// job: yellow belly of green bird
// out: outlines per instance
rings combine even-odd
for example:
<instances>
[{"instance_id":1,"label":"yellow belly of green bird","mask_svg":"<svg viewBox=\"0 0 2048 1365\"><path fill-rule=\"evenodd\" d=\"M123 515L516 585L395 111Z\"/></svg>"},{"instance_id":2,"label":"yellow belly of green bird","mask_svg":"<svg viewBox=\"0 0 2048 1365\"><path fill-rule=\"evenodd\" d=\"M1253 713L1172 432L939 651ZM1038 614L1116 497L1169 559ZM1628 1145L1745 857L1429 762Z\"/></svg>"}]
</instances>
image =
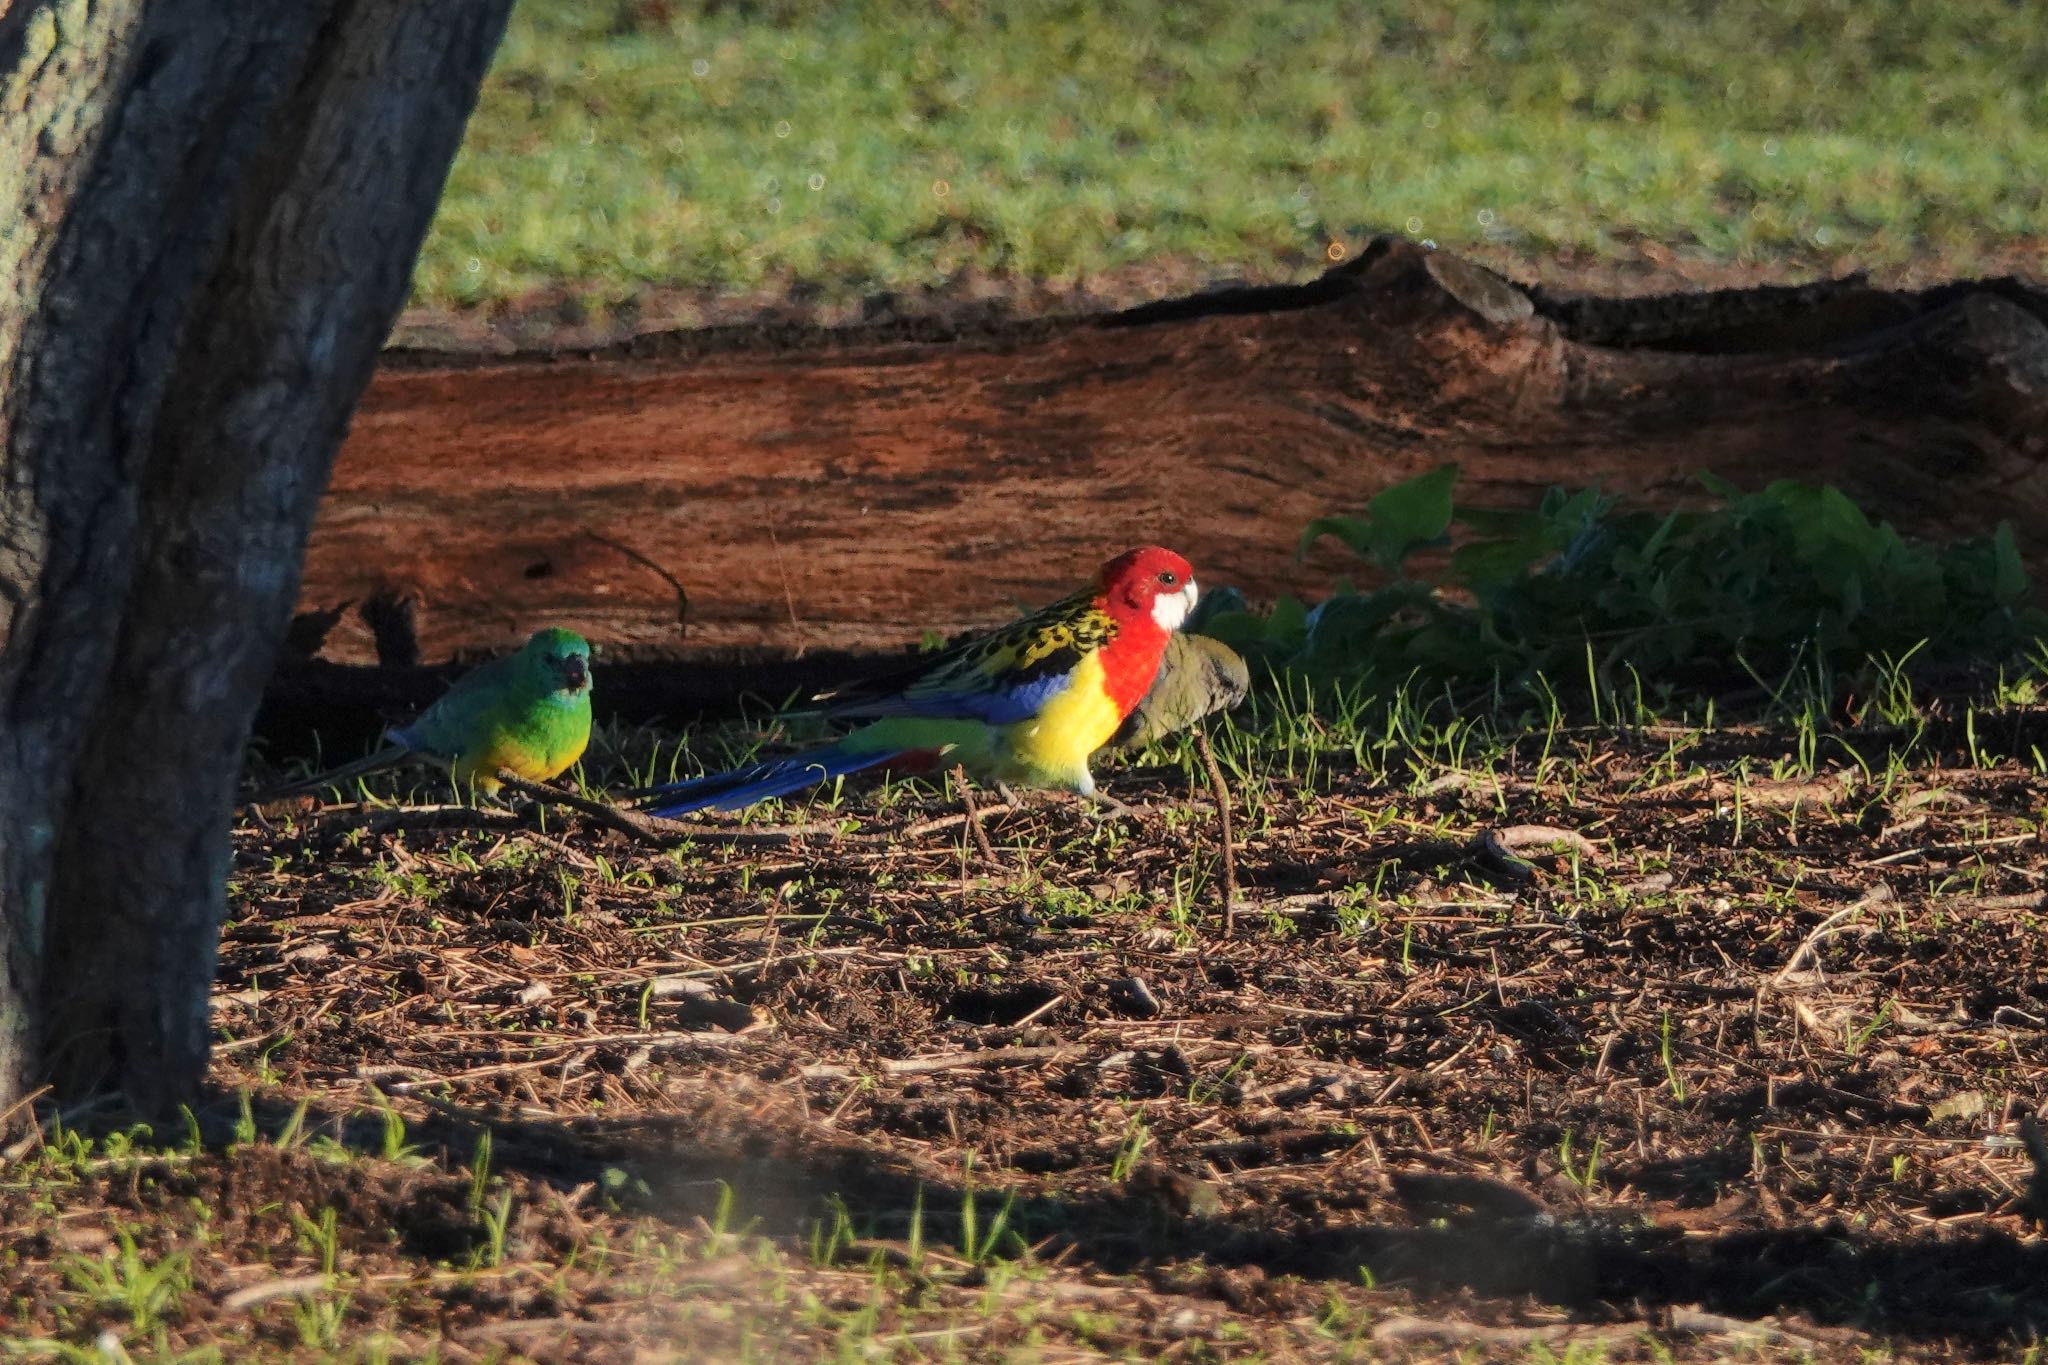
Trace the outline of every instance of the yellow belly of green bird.
<instances>
[{"instance_id":1,"label":"yellow belly of green bird","mask_svg":"<svg viewBox=\"0 0 2048 1365\"><path fill-rule=\"evenodd\" d=\"M453 777L460 786L471 786L488 795L496 795L501 785L494 774L502 769L525 781L544 782L556 777L575 764L587 747L587 734L550 748L546 744L515 735L505 735L497 738L480 750L460 755L452 766Z\"/></svg>"}]
</instances>

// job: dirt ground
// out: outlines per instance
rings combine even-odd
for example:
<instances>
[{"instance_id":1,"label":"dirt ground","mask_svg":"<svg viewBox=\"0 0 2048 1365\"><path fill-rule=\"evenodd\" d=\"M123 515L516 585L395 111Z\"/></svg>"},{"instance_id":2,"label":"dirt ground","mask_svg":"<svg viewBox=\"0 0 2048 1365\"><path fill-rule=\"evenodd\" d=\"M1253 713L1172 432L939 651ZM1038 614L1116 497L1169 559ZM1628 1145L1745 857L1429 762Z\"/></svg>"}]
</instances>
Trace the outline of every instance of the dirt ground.
<instances>
[{"instance_id":1,"label":"dirt ground","mask_svg":"<svg viewBox=\"0 0 2048 1365\"><path fill-rule=\"evenodd\" d=\"M1241 915L1230 934L1217 911L1215 811L1191 765L1111 768L1109 785L1137 814L1099 821L1066 799L982 807L995 861L977 852L953 795L899 784L656 849L562 815L306 806L241 823L217 996L219 1098L152 1155L52 1132L16 1144L0 1184L0 1299L18 1340L126 1342L136 1358L551 1360L1005 1359L2034 1360L2048 1315L2048 1258L2031 1222L2048 1192L2022 1137L2048 1082L2044 717L2022 710L1925 741L1911 769L1882 766L1886 735L1860 732L1807 766L1797 734L1645 730L1532 734L1481 765L1401 749L1378 759L1230 738L1225 755L1274 754L1236 792Z\"/></svg>"},{"instance_id":2,"label":"dirt ground","mask_svg":"<svg viewBox=\"0 0 2048 1365\"><path fill-rule=\"evenodd\" d=\"M2023 709L1943 723L1888 767L1896 733L1597 729L1530 734L1485 757L1393 747L1252 715L1219 743L1236 772L1238 922L1222 921L1214 806L1191 761L1110 767L1108 783L1136 814L1100 821L1067 800L980 804L994 857L979 852L955 794L894 784L653 847L561 812L454 810L431 784L381 789L429 804L272 808L239 821L216 1000L216 1091L184 1127L137 1139L104 1111L0 1134L0 1359L583 1361L738 1360L2037 1360L2048 1319L2048 1145L2028 1154L2048 1064L2048 715ZM601 343L641 324L549 314L542 300L495 340L471 320L417 319L403 340L470 346ZM1182 291L1183 279L1106 282L1079 300L990 298L990 317L1087 309ZM1582 287L1618 292L1753 282L1654 262L1633 273L1586 265ZM961 295L867 311L959 320ZM592 776L618 779L617 754L599 752Z\"/></svg>"}]
</instances>

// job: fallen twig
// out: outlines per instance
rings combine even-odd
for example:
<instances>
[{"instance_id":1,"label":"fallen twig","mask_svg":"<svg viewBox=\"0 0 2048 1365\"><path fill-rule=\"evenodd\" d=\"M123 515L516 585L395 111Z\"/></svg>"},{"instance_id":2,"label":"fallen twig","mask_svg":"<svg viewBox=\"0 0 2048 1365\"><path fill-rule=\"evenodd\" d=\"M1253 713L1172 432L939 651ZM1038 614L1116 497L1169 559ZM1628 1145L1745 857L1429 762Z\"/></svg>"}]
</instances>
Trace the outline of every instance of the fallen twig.
<instances>
[{"instance_id":1,"label":"fallen twig","mask_svg":"<svg viewBox=\"0 0 2048 1365\"><path fill-rule=\"evenodd\" d=\"M880 1074L896 1076L929 1074L963 1068L1019 1065L1049 1060L1061 1054L1065 1048L1049 1046L1020 1046L969 1052L957 1052L910 1059L881 1059L872 1068ZM836 1064L813 1064L801 1068L798 1074L804 1079L847 1079L859 1073L860 1068Z\"/></svg>"},{"instance_id":2,"label":"fallen twig","mask_svg":"<svg viewBox=\"0 0 2048 1365\"><path fill-rule=\"evenodd\" d=\"M764 958L671 974L667 979L678 980L706 980L721 977L746 975L763 969L771 963ZM773 961L782 965L794 962L875 952L864 945L809 948L784 954Z\"/></svg>"},{"instance_id":3,"label":"fallen twig","mask_svg":"<svg viewBox=\"0 0 2048 1365\"><path fill-rule=\"evenodd\" d=\"M38 1100L51 1092L52 1086L44 1084L28 1092L0 1111L0 1136L5 1134L17 1114L32 1107ZM30 1127L39 1133L32 1122Z\"/></svg>"},{"instance_id":4,"label":"fallen twig","mask_svg":"<svg viewBox=\"0 0 2048 1365\"><path fill-rule=\"evenodd\" d=\"M1198 726L1192 733L1211 785L1218 812L1222 872L1220 889L1226 936L1234 934L1238 893L1235 860L1232 809L1232 795L1204 727Z\"/></svg>"},{"instance_id":5,"label":"fallen twig","mask_svg":"<svg viewBox=\"0 0 2048 1365\"><path fill-rule=\"evenodd\" d=\"M1799 944L1785 965L1771 980L1772 986L1781 986L1792 977L1802 973L1802 964L1812 959L1819 944L1834 933L1843 922L1873 905L1891 900L1893 895L1888 884L1880 882L1855 902L1827 917Z\"/></svg>"},{"instance_id":6,"label":"fallen twig","mask_svg":"<svg viewBox=\"0 0 2048 1365\"><path fill-rule=\"evenodd\" d=\"M503 788L524 796L537 804L564 806L587 816L606 827L651 844L665 846L675 843L679 838L691 837L690 827L660 817L648 815L608 802L593 800L559 788L528 782L501 768L496 775Z\"/></svg>"},{"instance_id":7,"label":"fallen twig","mask_svg":"<svg viewBox=\"0 0 2048 1365\"><path fill-rule=\"evenodd\" d=\"M1601 858L1598 846L1577 831L1556 826L1524 824L1504 827L1482 829L1472 837L1472 850L1497 869L1519 881L1534 882L1538 874L1537 866L1520 855L1523 850L1564 848L1588 862L1597 862Z\"/></svg>"},{"instance_id":8,"label":"fallen twig","mask_svg":"<svg viewBox=\"0 0 2048 1365\"><path fill-rule=\"evenodd\" d=\"M223 1297L220 1306L226 1312L244 1312L281 1297L305 1298L321 1292L330 1286L330 1276L323 1274L310 1274L269 1280L236 1290Z\"/></svg>"},{"instance_id":9,"label":"fallen twig","mask_svg":"<svg viewBox=\"0 0 2048 1365\"><path fill-rule=\"evenodd\" d=\"M752 1045L762 1042L775 1031L772 1023L735 1033L714 1030L623 1033L585 1037L565 1037L557 1041L532 1046L546 1055L480 1066L450 1073L430 1073L416 1078L392 1082L384 1087L390 1094L414 1097L414 1092L423 1088L542 1068L557 1064L580 1049L630 1045L651 1048Z\"/></svg>"},{"instance_id":10,"label":"fallen twig","mask_svg":"<svg viewBox=\"0 0 2048 1365\"><path fill-rule=\"evenodd\" d=\"M1678 1306L1671 1309L1669 1319L1669 1331L1687 1335L1713 1335L1743 1338L1749 1342L1782 1345L1809 1352L1821 1344L1813 1339L1790 1332L1769 1322L1735 1318L1689 1306Z\"/></svg>"},{"instance_id":11,"label":"fallen twig","mask_svg":"<svg viewBox=\"0 0 2048 1365\"><path fill-rule=\"evenodd\" d=\"M1374 1326L1371 1338L1380 1345L1407 1345L1431 1342L1452 1346L1481 1344L1514 1347L1564 1342L1596 1348L1611 1346L1638 1339L1643 1329L1641 1325L1598 1327L1567 1323L1530 1327L1495 1327L1459 1320L1433 1320L1397 1313Z\"/></svg>"},{"instance_id":12,"label":"fallen twig","mask_svg":"<svg viewBox=\"0 0 2048 1365\"><path fill-rule=\"evenodd\" d=\"M986 864L993 868L996 864L996 856L990 840L982 824L964 765L955 765L951 774L960 796L965 821Z\"/></svg>"}]
</instances>

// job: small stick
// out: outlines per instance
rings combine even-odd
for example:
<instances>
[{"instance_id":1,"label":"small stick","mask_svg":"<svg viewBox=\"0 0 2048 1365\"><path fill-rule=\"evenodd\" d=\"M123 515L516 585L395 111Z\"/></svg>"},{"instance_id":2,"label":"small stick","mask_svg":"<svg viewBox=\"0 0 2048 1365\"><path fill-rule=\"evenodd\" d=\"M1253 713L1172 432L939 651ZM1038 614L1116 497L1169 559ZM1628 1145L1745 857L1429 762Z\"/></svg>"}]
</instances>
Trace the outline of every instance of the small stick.
<instances>
[{"instance_id":1,"label":"small stick","mask_svg":"<svg viewBox=\"0 0 2048 1365\"><path fill-rule=\"evenodd\" d=\"M265 1281L233 1291L222 1299L220 1305L223 1311L232 1313L248 1311L274 1299L286 1297L303 1298L322 1291L329 1286L329 1276L322 1274L311 1274Z\"/></svg>"},{"instance_id":2,"label":"small stick","mask_svg":"<svg viewBox=\"0 0 2048 1365\"><path fill-rule=\"evenodd\" d=\"M812 835L842 838L837 824L814 824L772 829L750 829L700 825L642 813L610 802L596 801L556 787L529 783L502 769L496 775L502 786L543 805L552 804L568 807L592 818L600 824L655 846L671 846L685 839L712 838L737 843L784 843Z\"/></svg>"},{"instance_id":3,"label":"small stick","mask_svg":"<svg viewBox=\"0 0 2048 1365\"><path fill-rule=\"evenodd\" d=\"M680 630L686 630L689 613L689 596L684 584L673 574L656 561L627 544L603 534L588 526L583 526L583 533L594 541L613 549L659 576L673 589L676 599L676 623Z\"/></svg>"},{"instance_id":4,"label":"small stick","mask_svg":"<svg viewBox=\"0 0 2048 1365\"><path fill-rule=\"evenodd\" d=\"M1063 1050L1058 1045L1015 1046L972 1052L958 1052L906 1059L883 1059L874 1064L879 1074L896 1076L932 1074L955 1069L1017 1065L1050 1060L1059 1056ZM803 1066L797 1074L805 1080L828 1080L846 1078L859 1073L856 1068L839 1064L823 1063Z\"/></svg>"},{"instance_id":5,"label":"small stick","mask_svg":"<svg viewBox=\"0 0 2048 1365\"><path fill-rule=\"evenodd\" d=\"M1232 806L1232 795L1204 728L1198 726L1194 731L1195 742L1205 767L1217 805L1222 859L1221 895L1226 937L1234 935L1238 895L1234 849Z\"/></svg>"},{"instance_id":6,"label":"small stick","mask_svg":"<svg viewBox=\"0 0 2048 1365\"><path fill-rule=\"evenodd\" d=\"M597 823L651 845L667 847L689 839L709 839L738 845L791 843L811 836L859 844L888 844L929 834L963 822L968 823L984 856L994 863L994 850L980 822L981 811L963 781L961 791L965 813L922 821L890 834L847 834L838 821L771 828L750 828L692 823L646 814L621 805L590 799L557 787L529 782L501 768L495 775L503 789L526 797L537 805L565 807L585 815ZM471 804L428 808L409 807L377 812L364 821L373 832L448 826L509 830L520 828L513 813L481 810ZM419 760L447 771L448 764L429 755L413 754ZM260 819L252 804L242 807Z\"/></svg>"},{"instance_id":7,"label":"small stick","mask_svg":"<svg viewBox=\"0 0 2048 1365\"><path fill-rule=\"evenodd\" d=\"M964 809L965 820L972 834L978 849L988 865L995 866L997 861L992 844L982 824L979 810L971 791L968 777L964 765L955 765L952 771L952 777L958 788Z\"/></svg>"},{"instance_id":8,"label":"small stick","mask_svg":"<svg viewBox=\"0 0 2048 1365\"><path fill-rule=\"evenodd\" d=\"M892 843L914 839L968 822L970 817L966 811L933 818L909 825L893 833L848 835L844 836L850 843ZM1016 808L1014 802L1005 802L994 809L1012 810Z\"/></svg>"},{"instance_id":9,"label":"small stick","mask_svg":"<svg viewBox=\"0 0 2048 1365\"><path fill-rule=\"evenodd\" d=\"M0 1133L6 1132L12 1120L17 1113L32 1106L35 1102L51 1092L52 1086L45 1084L18 1099L0 1112ZM31 1127L40 1135L39 1127L32 1123Z\"/></svg>"},{"instance_id":10,"label":"small stick","mask_svg":"<svg viewBox=\"0 0 2048 1365\"><path fill-rule=\"evenodd\" d=\"M668 830L679 823L641 814L607 802L594 801L563 789L528 782L501 768L495 775L502 787L524 796L538 804L551 804L565 806L591 818L604 826L651 844L664 845L674 842L677 834Z\"/></svg>"},{"instance_id":11,"label":"small stick","mask_svg":"<svg viewBox=\"0 0 2048 1365\"><path fill-rule=\"evenodd\" d=\"M520 831L523 827L517 816L510 811L491 811L463 805L439 805L426 807L402 806L384 809L358 808L343 819L331 822L336 829L359 829L373 835L419 830L459 829L506 832ZM330 826L323 820L322 831Z\"/></svg>"},{"instance_id":12,"label":"small stick","mask_svg":"<svg viewBox=\"0 0 2048 1365\"><path fill-rule=\"evenodd\" d=\"M1784 966L1770 981L1771 985L1781 987L1791 978L1801 972L1804 963L1817 958L1816 950L1821 942L1834 933L1842 922L1874 905L1891 900L1894 896L1887 883L1880 882L1854 903L1828 916L1800 943Z\"/></svg>"}]
</instances>

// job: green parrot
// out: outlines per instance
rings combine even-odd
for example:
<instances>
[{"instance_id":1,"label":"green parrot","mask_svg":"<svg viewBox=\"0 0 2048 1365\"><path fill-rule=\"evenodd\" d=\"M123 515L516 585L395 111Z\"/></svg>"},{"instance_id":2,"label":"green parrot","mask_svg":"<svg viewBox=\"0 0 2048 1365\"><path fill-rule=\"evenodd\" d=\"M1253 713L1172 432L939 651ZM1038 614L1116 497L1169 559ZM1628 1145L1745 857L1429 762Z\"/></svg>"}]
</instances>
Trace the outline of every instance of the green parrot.
<instances>
[{"instance_id":1,"label":"green parrot","mask_svg":"<svg viewBox=\"0 0 2048 1365\"><path fill-rule=\"evenodd\" d=\"M347 781L394 764L414 754L426 754L448 763L458 790L472 789L494 797L501 787L496 775L501 768L526 781L546 781L569 769L585 752L591 728L590 647L582 637L564 628L539 630L518 652L497 658L467 673L411 724L387 731L388 747L362 760L272 794L269 800Z\"/></svg>"},{"instance_id":2,"label":"green parrot","mask_svg":"<svg viewBox=\"0 0 2048 1365\"><path fill-rule=\"evenodd\" d=\"M1181 633L1169 638L1158 672L1145 696L1112 737L1108 747L1137 748L1188 727L1215 712L1235 707L1248 694L1249 670L1245 660L1229 646L1207 635Z\"/></svg>"}]
</instances>

